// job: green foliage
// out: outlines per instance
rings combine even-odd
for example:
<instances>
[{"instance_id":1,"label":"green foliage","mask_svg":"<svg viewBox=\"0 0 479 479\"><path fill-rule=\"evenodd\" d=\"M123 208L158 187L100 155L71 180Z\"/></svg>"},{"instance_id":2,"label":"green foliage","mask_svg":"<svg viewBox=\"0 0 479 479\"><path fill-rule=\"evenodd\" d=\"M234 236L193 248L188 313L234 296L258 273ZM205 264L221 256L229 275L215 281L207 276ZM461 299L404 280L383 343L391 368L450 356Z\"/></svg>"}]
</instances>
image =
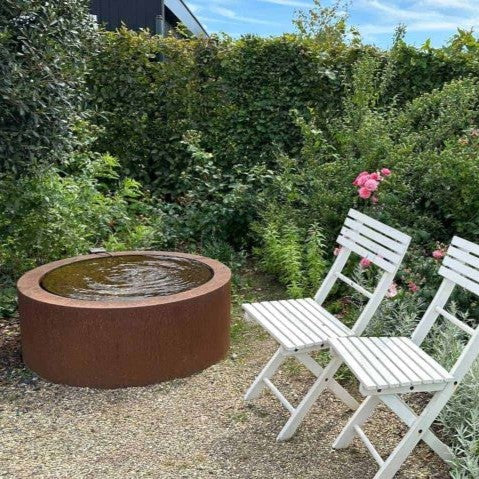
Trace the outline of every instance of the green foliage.
<instances>
[{"instance_id":1,"label":"green foliage","mask_svg":"<svg viewBox=\"0 0 479 479\"><path fill-rule=\"evenodd\" d=\"M408 337L410 336L425 310L426 303L422 300L421 296L410 292L406 288L400 289L397 297L385 299L370 323L365 334L368 336L399 336Z\"/></svg>"},{"instance_id":2,"label":"green foliage","mask_svg":"<svg viewBox=\"0 0 479 479\"><path fill-rule=\"evenodd\" d=\"M453 447L456 456L452 464L451 478L466 479L477 477L479 469L479 361L476 360L472 367L441 414L439 420L447 435L454 438ZM448 369L452 367L459 356L468 338L462 332L450 324L447 324L436 328L431 341L434 355L439 362ZM459 316L461 320L471 323L467 318L467 314L458 314L455 306L452 302L450 309L452 313Z\"/></svg>"},{"instance_id":3,"label":"green foliage","mask_svg":"<svg viewBox=\"0 0 479 479\"><path fill-rule=\"evenodd\" d=\"M83 115L82 103L85 99L83 86L87 65L87 53L95 48L93 24L88 15L88 2L84 0L58 0L51 2L39 0L3 0L0 4L0 176L5 173L24 174L35 164L60 163L67 151L71 151L76 143L72 128L79 116Z\"/></svg>"},{"instance_id":4,"label":"green foliage","mask_svg":"<svg viewBox=\"0 0 479 479\"><path fill-rule=\"evenodd\" d=\"M167 214L166 223L167 239L169 244L174 245L187 242L194 244L199 244L213 240L228 241L237 247L247 245L249 237L248 227L255 214L256 191L268 181L271 174L263 165L258 164L250 168L238 164L229 170L220 168L212 154L201 149L201 135L194 131L188 131L182 141L191 157L177 179L177 193L175 202L163 204L163 209Z\"/></svg>"},{"instance_id":5,"label":"green foliage","mask_svg":"<svg viewBox=\"0 0 479 479\"><path fill-rule=\"evenodd\" d=\"M431 167L424 177L424 195L430 194L428 207L432 210L437 212L435 219L469 240L475 241L479 234L479 195L477 189L479 182L479 129L471 129L459 138L450 140L443 151L438 154L433 155L429 162Z\"/></svg>"},{"instance_id":6,"label":"green foliage","mask_svg":"<svg viewBox=\"0 0 479 479\"><path fill-rule=\"evenodd\" d=\"M474 37L471 31L463 31L459 29L444 48L432 48L429 40L420 48L405 44L403 39L404 31L397 32L393 47L389 53L389 62L392 73L385 90L385 98L395 97L401 103L409 101L435 89L440 89L444 83L471 75L477 77L479 73L479 65L478 58L479 42Z\"/></svg>"},{"instance_id":7,"label":"green foliage","mask_svg":"<svg viewBox=\"0 0 479 479\"><path fill-rule=\"evenodd\" d=\"M89 248L95 246L104 246L110 249L141 249L162 241L160 217L152 207L148 206L138 183L132 179L119 179L117 161L108 155L88 157L81 155L71 161L70 167L75 174L67 174L53 167L32 173L19 179L12 176L4 177L0 183L0 259L2 279L7 284L27 270L50 261L74 255L87 253Z\"/></svg>"},{"instance_id":8,"label":"green foliage","mask_svg":"<svg viewBox=\"0 0 479 479\"><path fill-rule=\"evenodd\" d=\"M348 35L352 35L354 44L359 43L359 34L355 29L348 26L348 10L349 3L344 0L337 0L329 6L322 6L320 0L313 0L312 8L307 12L300 10L293 22L300 34L308 38L313 38L317 41L329 47L337 45L341 45L345 43Z\"/></svg>"},{"instance_id":9,"label":"green foliage","mask_svg":"<svg viewBox=\"0 0 479 479\"><path fill-rule=\"evenodd\" d=\"M314 293L327 268L325 251L331 251L347 210L352 206L412 235L414 244L397 278L398 295L385 301L369 329L373 334L408 334L437 287L437 263L430 252L445 245L456 232L476 242L479 231L479 42L470 32L459 31L444 48L416 47L405 44L403 28L397 30L392 48L387 52L363 44L355 31L349 28L341 1L325 8L316 0L310 14L296 18L297 33L271 38L256 37L165 38L125 29L95 34L88 16L87 0L61 0L53 2L3 0L0 9L0 314L11 314L15 307L14 282L22 272L39 264L87 251L90 246L101 245L113 250L158 247L192 250L217 258L237 270L244 263L244 251L254 246L261 266L285 285L291 298ZM452 476L477 475L477 408L477 373L475 368L442 419L446 433L453 437L458 457ZM387 166L393 174L380 184L377 204L359 198L352 182L360 171L375 171ZM356 294L337 287L330 306L350 325L354 309L363 304ZM376 269L360 270L356 264L347 273L369 288L377 279ZM451 357L456 353L456 338L447 333L439 342ZM479 304L457 293L456 302L475 314ZM94 127L83 120L92 117Z\"/></svg>"},{"instance_id":10,"label":"green foliage","mask_svg":"<svg viewBox=\"0 0 479 479\"><path fill-rule=\"evenodd\" d=\"M287 287L287 292L291 297L298 298L308 294L313 294L318 287L325 271L326 265L324 258L324 236L320 228L315 224L310 226L309 231L301 228L294 224L289 216L277 210L271 209L264 216L263 222L257 224L255 229L260 239L260 245L255 252L261 259L261 264L265 271L276 276L279 281Z\"/></svg>"},{"instance_id":11,"label":"green foliage","mask_svg":"<svg viewBox=\"0 0 479 479\"><path fill-rule=\"evenodd\" d=\"M327 265L324 258L325 248L325 238L323 233L317 224L314 224L310 227L306 241L305 268L311 288L318 288L319 284L325 273Z\"/></svg>"},{"instance_id":12,"label":"green foliage","mask_svg":"<svg viewBox=\"0 0 479 479\"><path fill-rule=\"evenodd\" d=\"M227 37L181 40L122 30L102 33L101 48L92 60L89 84L93 105L102 113L96 120L105 129L97 142L97 147L118 157L127 175L133 176L154 185L155 192L169 197L177 194L177 178L188 162L188 154L180 143L186 132L192 130L201 131L203 148L213 154L219 167L230 169L235 165L252 166L259 162L271 167L275 165L278 148L288 155L297 156L301 147L302 130L296 116L307 118L313 108L316 128L328 140L331 135L342 147L369 149L367 161L378 162L391 150L383 115L370 111L376 106L402 105L420 95L442 87L449 80L478 74L477 51L469 35L457 35L451 45L443 49L422 49L406 45L399 32L392 49L387 53L361 44L357 37L350 41L342 10L338 6L324 7L318 4L314 14L299 20L299 34L289 34L273 38L263 38L247 35L236 40Z\"/></svg>"},{"instance_id":13,"label":"green foliage","mask_svg":"<svg viewBox=\"0 0 479 479\"><path fill-rule=\"evenodd\" d=\"M97 122L105 129L97 144L98 149L110 152L119 158L126 173L154 184L156 192L175 196L177 191L176 179L188 161L188 155L179 143L188 130L201 131L203 147L212 153L220 166L230 168L234 165L252 166L258 163L273 164L277 145L289 152L297 150L300 135L289 110L294 108L303 113L313 105L321 115L321 120L326 121L327 112L339 108L342 94L340 75L356 55L355 50L348 50L343 43L330 52L320 43L294 35L286 35L276 38L243 37L237 40L226 37L182 41L172 38L161 38L122 29L115 33L102 33L102 50L93 58L89 83L93 103L102 113Z\"/></svg>"}]
</instances>

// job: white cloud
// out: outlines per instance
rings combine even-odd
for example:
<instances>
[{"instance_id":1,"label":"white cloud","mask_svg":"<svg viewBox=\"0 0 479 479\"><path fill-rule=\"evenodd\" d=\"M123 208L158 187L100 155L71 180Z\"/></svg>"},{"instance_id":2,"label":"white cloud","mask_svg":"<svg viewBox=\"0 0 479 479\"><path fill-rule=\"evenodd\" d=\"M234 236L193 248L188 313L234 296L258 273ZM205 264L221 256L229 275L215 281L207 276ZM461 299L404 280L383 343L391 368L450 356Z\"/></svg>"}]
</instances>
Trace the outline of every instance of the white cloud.
<instances>
[{"instance_id":1,"label":"white cloud","mask_svg":"<svg viewBox=\"0 0 479 479\"><path fill-rule=\"evenodd\" d=\"M241 22L265 25L278 25L278 23L267 20L260 19L255 17L250 17L239 15L234 11L230 9L224 7L218 6L211 6L210 8L211 12L215 13L229 19Z\"/></svg>"},{"instance_id":2,"label":"white cloud","mask_svg":"<svg viewBox=\"0 0 479 479\"><path fill-rule=\"evenodd\" d=\"M476 0L421 0L417 2L417 6L422 6L435 7L441 9L456 9L476 11L477 12L479 7Z\"/></svg>"},{"instance_id":3,"label":"white cloud","mask_svg":"<svg viewBox=\"0 0 479 479\"><path fill-rule=\"evenodd\" d=\"M194 13L195 13L199 12L202 8L203 7L195 3L193 3L188 1L187 4L188 8Z\"/></svg>"},{"instance_id":4,"label":"white cloud","mask_svg":"<svg viewBox=\"0 0 479 479\"><path fill-rule=\"evenodd\" d=\"M363 0L360 4L366 8L369 8L388 15L388 20L404 21L409 20L421 20L433 17L444 17L444 15L429 9L404 8L388 2L383 2L379 0Z\"/></svg>"},{"instance_id":5,"label":"white cloud","mask_svg":"<svg viewBox=\"0 0 479 479\"><path fill-rule=\"evenodd\" d=\"M202 15L198 15L197 18L204 24L205 22L212 23L217 23L231 25L242 25L240 22L234 21L227 18L217 16L217 17L208 16Z\"/></svg>"},{"instance_id":6,"label":"white cloud","mask_svg":"<svg viewBox=\"0 0 479 479\"><path fill-rule=\"evenodd\" d=\"M280 5L285 6L289 6L303 8L312 8L313 6L313 1L309 2L298 0L260 0L260 1L268 3Z\"/></svg>"},{"instance_id":7,"label":"white cloud","mask_svg":"<svg viewBox=\"0 0 479 479\"><path fill-rule=\"evenodd\" d=\"M409 23L406 28L408 32L422 32L426 33L434 31L456 31L457 28L469 29L475 27L479 27L479 18L474 19L465 19L461 22L453 21L421 21ZM396 28L396 24L385 24L381 25L375 24L363 24L357 26L358 30L364 35L367 36L381 34L392 34Z\"/></svg>"},{"instance_id":8,"label":"white cloud","mask_svg":"<svg viewBox=\"0 0 479 479\"><path fill-rule=\"evenodd\" d=\"M358 25L358 30L366 36L388 33L392 34L397 24L404 23L408 32L422 32L426 33L434 31L455 31L458 27L468 29L479 26L479 15L468 16L469 10L477 12L477 8L473 9L471 4L477 0L417 0L407 7L401 6L396 2L381 0L360 0L360 4L363 14L365 9L370 9L377 18L377 22ZM458 12L452 13L450 8L457 8Z\"/></svg>"}]
</instances>

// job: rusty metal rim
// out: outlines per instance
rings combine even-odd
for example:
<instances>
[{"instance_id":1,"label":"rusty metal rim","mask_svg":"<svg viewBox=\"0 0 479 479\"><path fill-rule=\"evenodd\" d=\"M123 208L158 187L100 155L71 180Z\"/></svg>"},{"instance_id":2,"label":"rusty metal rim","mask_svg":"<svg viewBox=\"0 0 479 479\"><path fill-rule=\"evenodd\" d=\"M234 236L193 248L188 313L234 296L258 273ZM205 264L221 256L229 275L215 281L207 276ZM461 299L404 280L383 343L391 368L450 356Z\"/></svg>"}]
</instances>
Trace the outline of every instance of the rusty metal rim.
<instances>
[{"instance_id":1,"label":"rusty metal rim","mask_svg":"<svg viewBox=\"0 0 479 479\"><path fill-rule=\"evenodd\" d=\"M24 274L17 282L17 288L19 293L33 300L54 305L77 308L120 309L137 308L141 306L152 306L172 303L203 295L216 290L228 283L231 277L230 269L218 261L203 256L176 252L154 251L141 251L128 251L82 255L52 262L34 269ZM53 270L65 265L94 258L110 256L141 255L171 256L192 259L204 263L213 270L213 277L204 284L186 291L166 296L146 298L140 300L124 301L98 301L71 299L56 295L43 289L40 283L44 275Z\"/></svg>"}]
</instances>

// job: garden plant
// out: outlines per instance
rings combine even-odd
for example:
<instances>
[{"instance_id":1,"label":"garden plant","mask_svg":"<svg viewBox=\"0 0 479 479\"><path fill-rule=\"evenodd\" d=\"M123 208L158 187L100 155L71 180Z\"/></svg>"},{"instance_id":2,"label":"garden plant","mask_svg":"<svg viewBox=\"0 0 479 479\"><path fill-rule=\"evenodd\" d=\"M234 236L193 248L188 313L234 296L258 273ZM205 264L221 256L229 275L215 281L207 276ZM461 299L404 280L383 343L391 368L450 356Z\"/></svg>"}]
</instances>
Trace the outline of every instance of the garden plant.
<instances>
[{"instance_id":1,"label":"garden plant","mask_svg":"<svg viewBox=\"0 0 479 479\"><path fill-rule=\"evenodd\" d=\"M454 233L476 243L479 236L479 40L472 32L460 30L441 49L427 43L419 47L406 44L403 27L397 28L391 48L384 50L365 43L349 24L341 8L325 9L317 1L312 13L298 16L296 32L274 37L212 35L206 38L162 37L123 28L110 33L92 25L86 0L3 0L0 5L0 318L16 315L15 282L26 270L52 260L87 252L90 247L104 247L110 250L149 248L200 252L230 264L236 274L251 260L285 286L291 298L314 292L334 258L335 240L348 209L353 207L408 234L414 239L399 274L368 330L375 335L410 335L437 287L437 268ZM475 365L436 425L457 455L450 472L453 478L474 478L479 476L479 364ZM453 329L436 327L428 351L449 368L464 338ZM336 289L328 307L351 324L361 299L343 287ZM358 257L347 268L356 281L366 286L376 283L375 267ZM453 303L472 327L479 318L479 304L459 293Z\"/></svg>"}]
</instances>

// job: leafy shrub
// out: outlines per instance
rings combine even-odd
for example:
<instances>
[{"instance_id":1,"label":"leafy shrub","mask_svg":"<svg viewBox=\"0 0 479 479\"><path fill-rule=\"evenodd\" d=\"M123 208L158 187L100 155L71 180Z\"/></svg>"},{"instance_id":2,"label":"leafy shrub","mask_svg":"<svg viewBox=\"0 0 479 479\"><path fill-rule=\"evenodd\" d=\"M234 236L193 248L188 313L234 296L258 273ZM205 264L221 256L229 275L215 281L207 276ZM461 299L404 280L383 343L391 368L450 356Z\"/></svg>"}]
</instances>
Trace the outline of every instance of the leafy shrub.
<instances>
[{"instance_id":1,"label":"leafy shrub","mask_svg":"<svg viewBox=\"0 0 479 479\"><path fill-rule=\"evenodd\" d=\"M452 438L453 447L455 454L455 458L452 464L451 478L466 479L477 477L479 469L479 361L476 360L469 372L465 377L444 409L439 418L440 423L448 437ZM443 327L437 327L431 339L434 357L447 369L451 369L462 350L465 342L464 333L448 323ZM455 305L451 304L451 312L470 323L467 319L467 314L462 315L457 313ZM474 327L478 325L473 323Z\"/></svg>"},{"instance_id":2,"label":"leafy shrub","mask_svg":"<svg viewBox=\"0 0 479 479\"><path fill-rule=\"evenodd\" d=\"M412 333L417 323L421 318L422 314L425 310L426 303L422 300L421 296L413 293L407 289L407 284L406 287L401 288L397 296L393 298L388 298L384 299L369 325L365 334L369 336L402 336L409 337Z\"/></svg>"},{"instance_id":3,"label":"leafy shrub","mask_svg":"<svg viewBox=\"0 0 479 479\"><path fill-rule=\"evenodd\" d=\"M324 258L324 236L322 230L315 224L311 225L308 230L303 229L294 224L289 216L274 209L272 209L265 214L261 223L257 223L255 229L260 239L260 246L256 249L256 253L260 258L263 269L276 276L279 281L285 285L290 296L296 298L309 294L313 294L317 289L326 269L326 262Z\"/></svg>"},{"instance_id":4,"label":"leafy shrub","mask_svg":"<svg viewBox=\"0 0 479 479\"><path fill-rule=\"evenodd\" d=\"M238 165L229 170L225 170L219 167L214 156L201 147L201 135L194 131L189 131L185 134L183 142L190 156L184 169L177 179L177 193L175 203L163 203L163 209L167 214L165 218L168 244L175 245L182 243L200 244L214 240L229 241L232 245L239 247L247 245L249 238L248 229L251 222L256 216L256 191L269 181L270 173L262 164L249 168Z\"/></svg>"},{"instance_id":5,"label":"leafy shrub","mask_svg":"<svg viewBox=\"0 0 479 479\"><path fill-rule=\"evenodd\" d=\"M9 284L27 270L41 264L68 256L87 253L91 246L104 246L108 249L129 249L146 248L154 244L161 244L161 218L153 208L146 203L139 184L133 179L119 179L117 161L109 155L95 156L91 158L76 158L70 166L76 173L67 175L52 167L18 179L10 176L4 177L0 183L0 262L2 266L2 282Z\"/></svg>"},{"instance_id":6,"label":"leafy shrub","mask_svg":"<svg viewBox=\"0 0 479 479\"><path fill-rule=\"evenodd\" d=\"M479 193L477 187L479 183L479 129L467 130L464 136L450 140L445 149L439 155L433 155L429 162L431 167L424 177L424 194L429 194L429 209L436 212L435 219L448 226L452 230L473 241L479 236Z\"/></svg>"},{"instance_id":7,"label":"leafy shrub","mask_svg":"<svg viewBox=\"0 0 479 479\"><path fill-rule=\"evenodd\" d=\"M83 0L58 0L50 3L39 0L3 0L0 4L0 175L7 172L18 174L28 172L34 163L43 163L60 162L66 151L71 151L76 144L72 127L83 111L85 96L83 85L87 66L87 53L95 48L94 26L88 14L89 1Z\"/></svg>"}]
</instances>

